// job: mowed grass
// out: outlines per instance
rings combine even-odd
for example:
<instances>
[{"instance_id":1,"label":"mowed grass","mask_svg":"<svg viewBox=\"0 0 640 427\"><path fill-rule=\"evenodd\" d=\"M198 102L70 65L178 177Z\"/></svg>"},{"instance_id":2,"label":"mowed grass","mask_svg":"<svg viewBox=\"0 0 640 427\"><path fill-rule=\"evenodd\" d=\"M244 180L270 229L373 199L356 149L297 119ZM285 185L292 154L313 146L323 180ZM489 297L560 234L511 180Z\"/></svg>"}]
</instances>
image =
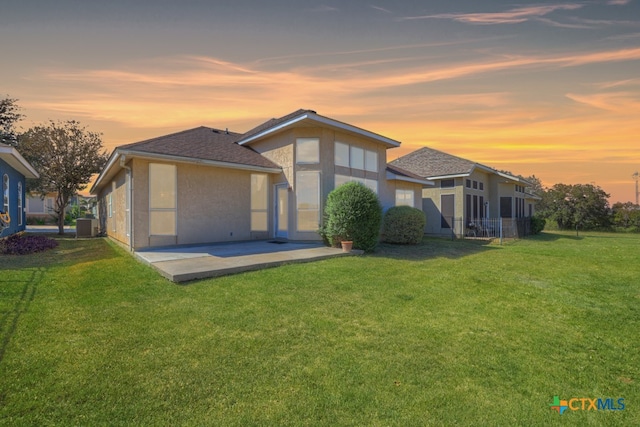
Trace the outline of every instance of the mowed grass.
<instances>
[{"instance_id":1,"label":"mowed grass","mask_svg":"<svg viewBox=\"0 0 640 427\"><path fill-rule=\"evenodd\" d=\"M427 239L418 247L382 245L375 255L334 259L179 285L172 284L107 240L61 240L59 247L46 253L20 257L0 256L0 425L292 425L448 425L640 425L640 235L547 233L501 246L486 243ZM619 411L567 411L561 416L549 408L555 394L562 398L624 398L626 409Z\"/></svg>"}]
</instances>

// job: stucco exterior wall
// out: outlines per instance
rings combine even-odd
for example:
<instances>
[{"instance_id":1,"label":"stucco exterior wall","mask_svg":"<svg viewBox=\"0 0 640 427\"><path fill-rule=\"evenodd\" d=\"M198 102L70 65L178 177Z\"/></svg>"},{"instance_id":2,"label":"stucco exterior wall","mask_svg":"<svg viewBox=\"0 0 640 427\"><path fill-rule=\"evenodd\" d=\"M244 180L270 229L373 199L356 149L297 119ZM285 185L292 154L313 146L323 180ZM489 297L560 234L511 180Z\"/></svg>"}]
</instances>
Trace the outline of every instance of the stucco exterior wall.
<instances>
[{"instance_id":1,"label":"stucco exterior wall","mask_svg":"<svg viewBox=\"0 0 640 427\"><path fill-rule=\"evenodd\" d=\"M176 236L153 236L149 234L149 177L148 173L150 160L134 159L133 163L135 192L134 207L134 245L136 249L152 246L160 246L176 244L192 244L214 242L243 241L270 237L270 232L251 233L251 174L256 172L184 163L176 163L177 183ZM269 201L272 197L271 187L269 184ZM269 218L269 231L273 227Z\"/></svg>"},{"instance_id":2,"label":"stucco exterior wall","mask_svg":"<svg viewBox=\"0 0 640 427\"><path fill-rule=\"evenodd\" d=\"M441 228L441 195L454 195L454 217L457 218L464 216L464 178L454 178L455 186L448 188L441 188L441 180L435 180L435 186L422 188L422 208L427 217L427 222L425 228L425 234L447 235L451 235L451 228Z\"/></svg>"},{"instance_id":3,"label":"stucco exterior wall","mask_svg":"<svg viewBox=\"0 0 640 427\"><path fill-rule=\"evenodd\" d=\"M107 236L129 247L129 237L127 228L126 197L126 170L122 169L114 177L102 190L98 196L99 210L98 214L99 218L100 228ZM111 196L111 215L109 215L109 196Z\"/></svg>"}]
</instances>

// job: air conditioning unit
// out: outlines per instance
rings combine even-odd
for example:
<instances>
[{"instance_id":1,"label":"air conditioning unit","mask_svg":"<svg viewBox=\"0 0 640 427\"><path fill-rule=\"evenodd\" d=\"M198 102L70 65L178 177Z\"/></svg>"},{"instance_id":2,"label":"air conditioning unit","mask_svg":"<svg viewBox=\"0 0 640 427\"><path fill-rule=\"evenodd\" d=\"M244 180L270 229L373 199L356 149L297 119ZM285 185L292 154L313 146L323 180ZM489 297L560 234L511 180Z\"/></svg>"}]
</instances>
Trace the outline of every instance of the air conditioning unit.
<instances>
[{"instance_id":1,"label":"air conditioning unit","mask_svg":"<svg viewBox=\"0 0 640 427\"><path fill-rule=\"evenodd\" d=\"M98 233L98 220L91 218L78 218L76 221L76 237L96 237Z\"/></svg>"}]
</instances>

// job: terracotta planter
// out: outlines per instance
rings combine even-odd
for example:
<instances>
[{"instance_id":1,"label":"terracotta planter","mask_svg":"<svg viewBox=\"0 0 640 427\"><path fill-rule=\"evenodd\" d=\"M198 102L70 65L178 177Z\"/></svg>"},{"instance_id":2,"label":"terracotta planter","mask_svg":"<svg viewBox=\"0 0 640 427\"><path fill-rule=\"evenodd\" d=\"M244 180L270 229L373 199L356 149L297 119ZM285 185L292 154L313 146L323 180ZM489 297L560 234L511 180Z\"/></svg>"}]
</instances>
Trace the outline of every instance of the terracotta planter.
<instances>
[{"instance_id":1,"label":"terracotta planter","mask_svg":"<svg viewBox=\"0 0 640 427\"><path fill-rule=\"evenodd\" d=\"M342 247L342 251L347 253L351 252L353 244L353 242L351 241L342 241L341 243Z\"/></svg>"}]
</instances>

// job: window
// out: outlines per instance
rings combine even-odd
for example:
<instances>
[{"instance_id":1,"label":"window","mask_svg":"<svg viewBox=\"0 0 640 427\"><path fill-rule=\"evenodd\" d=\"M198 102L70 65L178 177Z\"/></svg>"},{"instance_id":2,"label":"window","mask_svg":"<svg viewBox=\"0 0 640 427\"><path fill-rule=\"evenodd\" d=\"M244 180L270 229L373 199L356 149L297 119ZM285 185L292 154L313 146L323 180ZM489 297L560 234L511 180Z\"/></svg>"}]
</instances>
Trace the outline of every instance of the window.
<instances>
[{"instance_id":1,"label":"window","mask_svg":"<svg viewBox=\"0 0 640 427\"><path fill-rule=\"evenodd\" d=\"M349 156L349 145L339 142L335 142L335 154L334 152L335 165L337 166L350 167Z\"/></svg>"},{"instance_id":2,"label":"window","mask_svg":"<svg viewBox=\"0 0 640 427\"><path fill-rule=\"evenodd\" d=\"M320 223L320 177L319 172L303 171L299 171L296 175L297 221L297 227L298 231L317 231Z\"/></svg>"},{"instance_id":3,"label":"window","mask_svg":"<svg viewBox=\"0 0 640 427\"><path fill-rule=\"evenodd\" d=\"M471 181L470 179L466 179L466 188L471 188Z\"/></svg>"},{"instance_id":4,"label":"window","mask_svg":"<svg viewBox=\"0 0 640 427\"><path fill-rule=\"evenodd\" d=\"M298 138L296 141L297 161L295 161L299 164L310 164L319 163L319 138Z\"/></svg>"},{"instance_id":5,"label":"window","mask_svg":"<svg viewBox=\"0 0 640 427\"><path fill-rule=\"evenodd\" d=\"M485 218L485 209L484 198L485 197L481 196L479 198L479 210L480 208L479 217L481 218Z\"/></svg>"},{"instance_id":6,"label":"window","mask_svg":"<svg viewBox=\"0 0 640 427\"><path fill-rule=\"evenodd\" d=\"M364 149L358 147L350 146L350 167L357 169L364 170Z\"/></svg>"},{"instance_id":7,"label":"window","mask_svg":"<svg viewBox=\"0 0 640 427\"><path fill-rule=\"evenodd\" d=\"M484 184L483 182L479 182L479 189L483 191L484 189Z\"/></svg>"},{"instance_id":8,"label":"window","mask_svg":"<svg viewBox=\"0 0 640 427\"><path fill-rule=\"evenodd\" d=\"M479 214L478 197L477 195L473 195L473 217L474 219L478 219L480 216Z\"/></svg>"},{"instance_id":9,"label":"window","mask_svg":"<svg viewBox=\"0 0 640 427\"><path fill-rule=\"evenodd\" d=\"M9 213L10 202L9 201L9 178L8 174L4 174L3 177L3 212L5 213Z\"/></svg>"},{"instance_id":10,"label":"window","mask_svg":"<svg viewBox=\"0 0 640 427\"><path fill-rule=\"evenodd\" d=\"M334 182L335 182L335 189L342 185L348 182L359 182L363 184L370 189L376 194L378 194L378 180L360 178L349 176L336 174Z\"/></svg>"},{"instance_id":11,"label":"window","mask_svg":"<svg viewBox=\"0 0 640 427\"><path fill-rule=\"evenodd\" d=\"M108 216L110 219L113 215L113 203L112 199L113 197L112 193L109 193L107 197L108 209Z\"/></svg>"},{"instance_id":12,"label":"window","mask_svg":"<svg viewBox=\"0 0 640 427\"><path fill-rule=\"evenodd\" d=\"M395 206L407 206L414 207L414 191L410 190L396 189L395 199Z\"/></svg>"},{"instance_id":13,"label":"window","mask_svg":"<svg viewBox=\"0 0 640 427\"><path fill-rule=\"evenodd\" d=\"M176 223L177 195L177 171L175 165L149 163L149 205L150 209L149 226L150 235L176 235L177 229Z\"/></svg>"},{"instance_id":14,"label":"window","mask_svg":"<svg viewBox=\"0 0 640 427\"><path fill-rule=\"evenodd\" d=\"M471 194L466 194L465 213L466 211L466 224L468 225L473 220L472 209L472 198Z\"/></svg>"},{"instance_id":15,"label":"window","mask_svg":"<svg viewBox=\"0 0 640 427\"><path fill-rule=\"evenodd\" d=\"M251 174L251 231L268 231L268 215L267 211L268 207L268 188L267 190L268 179L267 175L261 174Z\"/></svg>"},{"instance_id":16,"label":"window","mask_svg":"<svg viewBox=\"0 0 640 427\"><path fill-rule=\"evenodd\" d=\"M453 188L455 185L455 180L453 179L444 179L440 181L440 187L443 188Z\"/></svg>"},{"instance_id":17,"label":"window","mask_svg":"<svg viewBox=\"0 0 640 427\"><path fill-rule=\"evenodd\" d=\"M378 153L374 151L366 150L365 153L365 170L372 172L378 172Z\"/></svg>"},{"instance_id":18,"label":"window","mask_svg":"<svg viewBox=\"0 0 640 427\"><path fill-rule=\"evenodd\" d=\"M473 189L478 189L478 182L474 180L473 183Z\"/></svg>"},{"instance_id":19,"label":"window","mask_svg":"<svg viewBox=\"0 0 640 427\"><path fill-rule=\"evenodd\" d=\"M500 197L500 217L503 218L512 218L512 198L510 197Z\"/></svg>"},{"instance_id":20,"label":"window","mask_svg":"<svg viewBox=\"0 0 640 427\"><path fill-rule=\"evenodd\" d=\"M18 210L18 226L22 226L24 213L23 210L23 191L22 182L18 182L17 188L18 190L18 196L17 200Z\"/></svg>"}]
</instances>

